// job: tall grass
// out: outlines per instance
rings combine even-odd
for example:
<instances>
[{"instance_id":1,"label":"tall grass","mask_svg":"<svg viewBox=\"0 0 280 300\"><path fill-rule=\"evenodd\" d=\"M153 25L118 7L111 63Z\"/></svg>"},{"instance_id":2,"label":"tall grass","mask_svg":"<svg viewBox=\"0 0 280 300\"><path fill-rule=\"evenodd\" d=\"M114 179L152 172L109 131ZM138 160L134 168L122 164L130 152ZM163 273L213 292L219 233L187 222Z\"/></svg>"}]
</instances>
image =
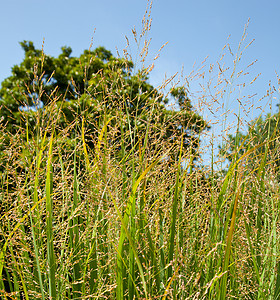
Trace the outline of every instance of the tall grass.
<instances>
[{"instance_id":1,"label":"tall grass","mask_svg":"<svg viewBox=\"0 0 280 300\"><path fill-rule=\"evenodd\" d=\"M14 136L10 136L5 127L1 126L1 136L9 137L2 164L5 169L1 177L0 274L0 299L214 299L280 299L279 227L280 191L272 161L275 154L268 145L278 137L271 135L263 144L236 143L230 166L221 171L216 167L214 150L209 168L199 168L195 162L192 151L183 151L183 138L176 144L169 145L159 136L153 136L153 128L162 125L152 122L152 110L144 134L139 137L136 126L125 133L119 124L129 122L129 114L110 117L106 112L96 125L97 137L94 141L94 148L88 146L87 126L89 121L83 117L82 106L73 123L61 131L56 123L61 117L61 112L56 106L55 95L44 113L37 111L36 135L30 135L27 118L26 126ZM212 79L203 86L201 100L207 99L209 89L215 92L213 106L225 96L224 91L228 88L227 69L218 64L218 84L212 89ZM229 75L231 82L240 78L237 68L242 52L234 60L232 71ZM179 158L171 164L165 159L171 153ZM256 156L259 147L265 147L263 157ZM74 132L74 144L69 145L68 136ZM142 37L149 28L150 20L146 20ZM106 98L114 97L105 87ZM140 53L142 59L148 49L144 48ZM126 101L119 99L121 105L126 105ZM240 128L240 121L237 126L237 133ZM26 112L21 112L24 119Z\"/></svg>"}]
</instances>

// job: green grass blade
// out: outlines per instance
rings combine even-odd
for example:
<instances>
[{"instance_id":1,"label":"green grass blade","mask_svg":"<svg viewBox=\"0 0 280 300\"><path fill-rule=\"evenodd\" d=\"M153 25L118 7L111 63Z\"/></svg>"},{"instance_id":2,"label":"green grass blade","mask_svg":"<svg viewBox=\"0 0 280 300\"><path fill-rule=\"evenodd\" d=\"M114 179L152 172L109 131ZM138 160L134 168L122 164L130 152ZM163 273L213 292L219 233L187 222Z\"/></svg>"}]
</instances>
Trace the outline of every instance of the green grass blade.
<instances>
[{"instance_id":1,"label":"green grass blade","mask_svg":"<svg viewBox=\"0 0 280 300\"><path fill-rule=\"evenodd\" d=\"M181 165L181 160L183 144L183 136L181 139L181 145L179 154L179 158L176 175L176 181L174 194L172 208L171 220L170 233L169 241L168 248L169 246L168 253L168 258L167 265L169 265L167 274L168 276L168 281L172 276L172 269L171 261L173 260L174 254L175 236L176 232L176 228L178 209L178 205L179 193L180 185Z\"/></svg>"},{"instance_id":2,"label":"green grass blade","mask_svg":"<svg viewBox=\"0 0 280 300\"><path fill-rule=\"evenodd\" d=\"M49 285L49 295L52 299L56 299L56 267L54 247L53 238L53 201L52 197L53 187L52 159L53 141L53 134L50 139L49 151L48 153L46 186L46 213L47 215L46 220L47 244L47 254Z\"/></svg>"},{"instance_id":3,"label":"green grass blade","mask_svg":"<svg viewBox=\"0 0 280 300\"><path fill-rule=\"evenodd\" d=\"M280 298L280 261L278 261L276 271L277 275L275 288L274 293L274 297L273 299L275 300L279 300Z\"/></svg>"},{"instance_id":4,"label":"green grass blade","mask_svg":"<svg viewBox=\"0 0 280 300\"><path fill-rule=\"evenodd\" d=\"M133 252L140 274L146 299L148 298L147 288L147 284L145 278L143 268L140 260L138 255L132 238L128 230L127 225L125 218L123 218L117 206L116 202L112 196L111 194L111 198L113 202L118 215L121 221L122 225L122 229L124 232L122 242L125 236L126 237L127 237L129 241L130 246ZM120 246L118 249L118 259L123 259L121 254L119 251L123 249ZM119 284L122 279L119 273L118 275L117 280L117 284ZM117 299L123 299L123 294L117 294Z\"/></svg>"},{"instance_id":5,"label":"green grass blade","mask_svg":"<svg viewBox=\"0 0 280 300\"><path fill-rule=\"evenodd\" d=\"M23 216L18 222L10 233L5 242L1 250L0 255L0 286L2 290L4 290L3 277L3 269L5 264L5 260L4 258L7 250L8 244L15 233L20 227L24 221L28 218L29 214L30 213L27 213L23 215ZM41 198L37 203L35 203L31 209L32 212L42 201L46 199L46 197L43 197L45 198ZM4 217L3 215L2 218Z\"/></svg>"},{"instance_id":6,"label":"green grass blade","mask_svg":"<svg viewBox=\"0 0 280 300\"><path fill-rule=\"evenodd\" d=\"M80 281L82 278L81 268L79 254L80 256L80 242L79 237L80 239L79 226L79 217L76 211L78 207L78 201L79 197L78 190L78 182L76 166L76 151L74 154L74 166L73 189L73 206L72 210L74 214L73 218L71 221L70 230L69 228L70 245L73 257L72 259L73 265L73 282L72 280L73 295L74 299L81 297L82 285Z\"/></svg>"},{"instance_id":7,"label":"green grass blade","mask_svg":"<svg viewBox=\"0 0 280 300\"><path fill-rule=\"evenodd\" d=\"M223 271L225 273L221 280L220 290L219 292L220 296L219 299L222 300L226 299L227 283L228 271L230 255L232 242L234 229L235 229L235 225L239 196L240 192L240 188L238 188L238 190L235 196L234 203L234 205L231 218L231 222L228 234L224 260Z\"/></svg>"}]
</instances>

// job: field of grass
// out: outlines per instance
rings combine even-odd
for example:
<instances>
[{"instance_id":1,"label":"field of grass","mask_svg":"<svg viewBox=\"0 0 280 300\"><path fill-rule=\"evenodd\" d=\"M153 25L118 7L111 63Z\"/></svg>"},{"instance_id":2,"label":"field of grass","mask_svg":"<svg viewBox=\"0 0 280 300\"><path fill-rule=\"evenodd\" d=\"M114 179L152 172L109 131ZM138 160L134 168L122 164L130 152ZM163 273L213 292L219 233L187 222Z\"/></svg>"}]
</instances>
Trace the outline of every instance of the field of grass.
<instances>
[{"instance_id":1,"label":"field of grass","mask_svg":"<svg viewBox=\"0 0 280 300\"><path fill-rule=\"evenodd\" d=\"M10 135L2 125L0 134L2 148L1 167L5 170L0 179L0 299L231 299L280 299L280 256L279 233L280 190L273 158L278 150L269 148L269 143L278 137L268 137L264 143L250 147L246 144L236 145L231 165L223 171L216 168L214 151L212 155L212 162L208 168L199 168L191 151L182 151L182 140L170 145L159 135L153 135L153 127L158 123L148 120L145 134L139 137L135 128L129 132L120 131L118 124L128 121L129 116L117 115L109 118L106 114L98 122L96 137L92 140L87 134L87 127L91 120L84 119L82 107L70 125L61 131L57 123L61 116L54 96L48 108L36 112L37 123L31 132L23 110L21 114L26 126L20 129L16 135ZM170 163L166 158L171 153L179 159ZM265 148L263 155L256 154L259 147ZM224 71L220 68L217 77L221 78ZM94 147L87 146L90 139ZM69 144L69 135L74 136ZM233 68L232 76L237 76Z\"/></svg>"}]
</instances>

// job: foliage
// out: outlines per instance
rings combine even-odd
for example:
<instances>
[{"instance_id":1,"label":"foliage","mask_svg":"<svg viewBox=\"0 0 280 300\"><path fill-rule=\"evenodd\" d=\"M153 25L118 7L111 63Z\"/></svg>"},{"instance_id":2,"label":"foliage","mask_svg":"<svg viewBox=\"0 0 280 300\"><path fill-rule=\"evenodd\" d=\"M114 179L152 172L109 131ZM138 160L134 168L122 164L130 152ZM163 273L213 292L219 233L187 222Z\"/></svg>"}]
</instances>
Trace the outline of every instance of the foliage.
<instances>
[{"instance_id":1,"label":"foliage","mask_svg":"<svg viewBox=\"0 0 280 300\"><path fill-rule=\"evenodd\" d=\"M171 99L164 97L161 93L148 83L148 74L144 71L133 71L133 63L122 58L115 58L109 51L102 47L92 50L87 50L79 57L71 57L72 50L68 47L61 47L62 52L57 58L46 55L40 50L36 49L33 43L25 41L20 43L25 53L23 61L12 68L12 75L3 81L0 91L1 119L8 131L15 133L21 128L25 128L28 121L30 135L36 126L40 114L47 114L51 103L55 101L57 110L61 110L60 119L55 121L61 130L73 122L78 115L81 121L85 118L88 135L95 139L97 130L104 115L116 117L114 121L119 123L119 135L121 130L128 133L134 132L134 136L128 135L126 145L130 144L129 138L133 140L134 146L143 134L147 126L152 126L153 135L161 135L163 139L169 143L180 143L180 138L183 133L183 149L197 148L199 141L198 135L207 127L206 122L197 114L193 110L184 88L173 88L170 93L173 99L178 102L180 109L180 115L176 111L165 108Z\"/></svg>"},{"instance_id":2,"label":"foliage","mask_svg":"<svg viewBox=\"0 0 280 300\"><path fill-rule=\"evenodd\" d=\"M280 165L279 140L280 132L279 113L272 115L268 113L263 120L262 116L250 122L248 126L248 130L247 135L239 131L234 135L228 135L228 142L222 147L220 146L221 153L226 156L229 160L231 162L241 157L246 151L251 150L251 155L247 157L246 161L248 166L252 170L257 170L257 166L264 156L266 160L270 163L269 167L274 169L274 171L277 175ZM280 179L279 175L277 179Z\"/></svg>"}]
</instances>

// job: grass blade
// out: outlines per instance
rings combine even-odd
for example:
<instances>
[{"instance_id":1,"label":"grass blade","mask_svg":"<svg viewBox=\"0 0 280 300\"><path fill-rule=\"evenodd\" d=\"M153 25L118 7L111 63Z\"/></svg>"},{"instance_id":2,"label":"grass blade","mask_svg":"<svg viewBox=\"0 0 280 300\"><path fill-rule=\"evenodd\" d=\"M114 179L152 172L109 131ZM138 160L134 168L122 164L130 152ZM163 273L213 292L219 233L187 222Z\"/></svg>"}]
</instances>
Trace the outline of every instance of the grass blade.
<instances>
[{"instance_id":1,"label":"grass blade","mask_svg":"<svg viewBox=\"0 0 280 300\"><path fill-rule=\"evenodd\" d=\"M46 220L47 244L47 254L49 285L49 294L52 299L56 299L56 266L54 249L53 236L53 201L52 197L53 187L52 159L53 141L53 134L50 139L49 151L48 153L46 186L46 213L47 215Z\"/></svg>"}]
</instances>

